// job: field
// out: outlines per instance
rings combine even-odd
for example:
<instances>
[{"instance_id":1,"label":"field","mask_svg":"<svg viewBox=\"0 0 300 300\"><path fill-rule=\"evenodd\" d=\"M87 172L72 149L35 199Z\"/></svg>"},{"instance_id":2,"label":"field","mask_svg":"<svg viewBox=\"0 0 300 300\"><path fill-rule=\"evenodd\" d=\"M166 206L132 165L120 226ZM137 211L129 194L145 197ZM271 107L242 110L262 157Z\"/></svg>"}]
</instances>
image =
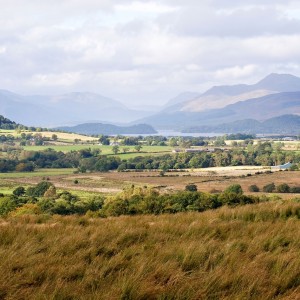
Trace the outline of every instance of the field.
<instances>
[{"instance_id":1,"label":"field","mask_svg":"<svg viewBox=\"0 0 300 300\"><path fill-rule=\"evenodd\" d=\"M187 213L174 215L123 217L104 219L93 219L86 217L60 217L34 216L10 217L0 221L0 299L167 299L300 299L300 260L299 256L300 242L299 220L300 216L300 203L293 201L283 202L273 202L234 208L224 208L203 213Z\"/></svg>"},{"instance_id":2,"label":"field","mask_svg":"<svg viewBox=\"0 0 300 300\"><path fill-rule=\"evenodd\" d=\"M167 172L163 177L159 171L131 172L117 172L95 173L73 174L74 169L46 169L29 173L16 173L0 174L0 181L2 178L2 189L0 184L0 193L4 189L12 191L14 186L21 185L33 185L47 178L58 188L64 190L105 193L114 193L119 192L124 188L133 184L137 186L149 186L157 188L162 192L184 190L185 186L189 184L196 184L199 191L210 192L224 191L229 185L237 183L241 185L246 194L250 194L249 187L255 184L262 190L264 185L274 182L276 186L283 183L286 183L291 186L300 186L300 171L285 171L268 173L269 168L259 167L244 166L242 167L235 167L213 168L188 170L181 172ZM280 194L280 197L288 199L296 194ZM77 180L78 184L74 184L75 180ZM254 193L259 195L264 193Z\"/></svg>"}]
</instances>

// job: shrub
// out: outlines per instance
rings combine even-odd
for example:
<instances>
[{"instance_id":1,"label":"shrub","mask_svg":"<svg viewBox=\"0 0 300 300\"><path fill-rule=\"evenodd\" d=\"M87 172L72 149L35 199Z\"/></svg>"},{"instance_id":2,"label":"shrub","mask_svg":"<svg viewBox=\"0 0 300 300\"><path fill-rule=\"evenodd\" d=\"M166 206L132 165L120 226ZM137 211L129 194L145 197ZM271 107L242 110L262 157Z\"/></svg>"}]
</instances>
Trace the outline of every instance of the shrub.
<instances>
[{"instance_id":1,"label":"shrub","mask_svg":"<svg viewBox=\"0 0 300 300\"><path fill-rule=\"evenodd\" d=\"M225 189L224 193L230 193L243 194L243 192L242 188L240 184L233 184L231 185Z\"/></svg>"},{"instance_id":2,"label":"shrub","mask_svg":"<svg viewBox=\"0 0 300 300\"><path fill-rule=\"evenodd\" d=\"M25 188L21 186L17 187L13 192L13 195L18 196L23 196L25 193Z\"/></svg>"},{"instance_id":3,"label":"shrub","mask_svg":"<svg viewBox=\"0 0 300 300\"><path fill-rule=\"evenodd\" d=\"M249 186L249 192L259 192L260 191L257 185L253 185Z\"/></svg>"},{"instance_id":4,"label":"shrub","mask_svg":"<svg viewBox=\"0 0 300 300\"><path fill-rule=\"evenodd\" d=\"M300 186L296 186L298 187L291 187L290 190L291 193L300 193Z\"/></svg>"},{"instance_id":5,"label":"shrub","mask_svg":"<svg viewBox=\"0 0 300 300\"><path fill-rule=\"evenodd\" d=\"M268 184L263 187L263 191L267 193L271 193L275 191L276 188L274 183L269 183L271 184Z\"/></svg>"},{"instance_id":6,"label":"shrub","mask_svg":"<svg viewBox=\"0 0 300 300\"><path fill-rule=\"evenodd\" d=\"M196 192L197 190L197 185L193 184L189 184L185 186L185 191Z\"/></svg>"},{"instance_id":7,"label":"shrub","mask_svg":"<svg viewBox=\"0 0 300 300\"><path fill-rule=\"evenodd\" d=\"M278 185L277 188L277 192L282 193L289 193L290 189L289 185L285 183Z\"/></svg>"}]
</instances>

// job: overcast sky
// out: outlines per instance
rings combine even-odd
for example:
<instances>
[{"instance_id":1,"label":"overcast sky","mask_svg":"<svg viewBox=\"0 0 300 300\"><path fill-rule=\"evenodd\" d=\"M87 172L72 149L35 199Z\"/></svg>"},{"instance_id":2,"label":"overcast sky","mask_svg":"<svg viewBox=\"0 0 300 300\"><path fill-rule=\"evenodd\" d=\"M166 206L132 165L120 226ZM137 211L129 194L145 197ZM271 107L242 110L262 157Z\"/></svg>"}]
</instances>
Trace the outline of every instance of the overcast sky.
<instances>
[{"instance_id":1,"label":"overcast sky","mask_svg":"<svg viewBox=\"0 0 300 300\"><path fill-rule=\"evenodd\" d=\"M0 0L0 88L24 94L58 94L73 91L86 91L95 92L119 100L128 105L151 104L162 104L179 93L185 91L203 91L213 85L241 83L253 83L272 72L289 73L300 76L300 2L285 0L257 0L253 1L229 0L162 0L158 1L102 0Z\"/></svg>"}]
</instances>

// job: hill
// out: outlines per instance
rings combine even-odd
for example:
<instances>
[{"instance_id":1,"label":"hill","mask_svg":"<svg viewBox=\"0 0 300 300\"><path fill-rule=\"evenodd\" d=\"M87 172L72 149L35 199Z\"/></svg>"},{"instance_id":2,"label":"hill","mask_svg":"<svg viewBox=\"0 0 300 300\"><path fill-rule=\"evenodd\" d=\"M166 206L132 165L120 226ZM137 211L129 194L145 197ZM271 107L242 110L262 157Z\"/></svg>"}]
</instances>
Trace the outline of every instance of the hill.
<instances>
[{"instance_id":1,"label":"hill","mask_svg":"<svg viewBox=\"0 0 300 300\"><path fill-rule=\"evenodd\" d=\"M118 126L110 124L96 123L84 123L86 124L82 124L71 127L67 127L67 126L56 128L68 132L72 132L80 134L96 135L101 134L109 135L128 134L154 134L157 132L150 125L144 124L140 124L129 126Z\"/></svg>"},{"instance_id":2,"label":"hill","mask_svg":"<svg viewBox=\"0 0 300 300\"><path fill-rule=\"evenodd\" d=\"M183 130L183 132L204 132L208 133L212 132L219 133L253 133L257 134L261 133L266 134L299 134L300 130L300 116L294 115L281 115L283 116L276 117L260 122L256 120L252 119L247 119L235 121L214 126L199 126L189 127Z\"/></svg>"},{"instance_id":3,"label":"hill","mask_svg":"<svg viewBox=\"0 0 300 300\"><path fill-rule=\"evenodd\" d=\"M183 97L179 96L181 100L186 96L191 95L191 98L184 101L177 101L176 103L165 108L160 112L149 117L143 118L135 122L150 124L156 128L161 129L171 129L180 130L184 128L206 125L213 126L245 119L252 119L260 121L286 114L300 114L300 78L287 74L271 74L260 81L252 85L243 84L228 86L217 86L213 87L198 97L194 94L183 94Z\"/></svg>"},{"instance_id":4,"label":"hill","mask_svg":"<svg viewBox=\"0 0 300 300\"><path fill-rule=\"evenodd\" d=\"M283 115L292 114L300 114L300 92L286 92L282 93L279 93L268 95L262 97L250 99L225 106L225 107L217 109L213 109L197 112L178 111L174 112L162 112L153 116L139 120L152 125L156 128L174 128L181 129L189 127L201 126L204 125L213 126L246 119L253 119L259 121L263 121L267 119Z\"/></svg>"},{"instance_id":5,"label":"hill","mask_svg":"<svg viewBox=\"0 0 300 300\"><path fill-rule=\"evenodd\" d=\"M39 95L29 96L23 96L8 91L0 90L0 114L4 115L11 119L28 126L38 126L49 127L87 122L88 120L107 121L120 123L131 121L140 117L148 116L152 112L147 112L132 110L116 100L93 93L72 93L54 96Z\"/></svg>"},{"instance_id":6,"label":"hill","mask_svg":"<svg viewBox=\"0 0 300 300\"><path fill-rule=\"evenodd\" d=\"M266 299L298 299L300 288L299 272L300 268L299 248L300 244L299 217L300 205L295 201L276 201L240 207L225 207L219 210L196 213L188 213L154 216L149 215L118 217L105 219L88 216L73 216L65 217L29 214L25 212L33 210L34 204L30 204L23 211L19 210L15 215L1 220L1 238L0 249L2 256L0 263L1 274L0 281L1 299L72 299Z\"/></svg>"}]
</instances>

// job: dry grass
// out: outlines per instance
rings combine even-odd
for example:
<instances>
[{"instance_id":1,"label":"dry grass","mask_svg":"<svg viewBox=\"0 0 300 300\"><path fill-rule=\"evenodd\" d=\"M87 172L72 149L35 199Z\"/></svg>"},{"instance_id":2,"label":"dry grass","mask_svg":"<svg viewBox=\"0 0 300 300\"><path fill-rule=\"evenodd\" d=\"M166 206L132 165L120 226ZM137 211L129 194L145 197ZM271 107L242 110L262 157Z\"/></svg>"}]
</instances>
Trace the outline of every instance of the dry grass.
<instances>
[{"instance_id":1,"label":"dry grass","mask_svg":"<svg viewBox=\"0 0 300 300\"><path fill-rule=\"evenodd\" d=\"M267 299L300 299L300 233L299 229L300 203L290 201L285 203L274 202L231 209L225 207L219 210L202 213L190 213L174 215L127 217L104 219L93 219L85 217L65 217L25 216L17 218L10 218L0 221L0 299Z\"/></svg>"},{"instance_id":2,"label":"dry grass","mask_svg":"<svg viewBox=\"0 0 300 300\"><path fill-rule=\"evenodd\" d=\"M133 184L142 186L147 185L160 188L162 190L183 190L187 184L196 184L199 191L209 192L213 190L224 191L230 184L241 184L241 185L246 194L252 194L248 192L249 186L256 184L262 190L263 186L273 182L277 185L285 183L291 186L300 186L300 171L276 172L269 174L263 174L247 176L243 175L229 176L221 176L217 173L177 172L166 173L166 176L159 176L159 172L151 171L148 172L125 172L91 173L81 174L59 175L47 176L55 186L64 189L109 193L118 192L127 186ZM16 178L6 178L6 181L14 182L16 184L36 184L42 180L43 176L30 177L26 173L24 177ZM280 196L287 199L294 195L286 194L280 194ZM79 184L75 186L74 182L75 178L79 180ZM246 168L243 172L249 172ZM2 178L5 179L5 173Z\"/></svg>"}]
</instances>

